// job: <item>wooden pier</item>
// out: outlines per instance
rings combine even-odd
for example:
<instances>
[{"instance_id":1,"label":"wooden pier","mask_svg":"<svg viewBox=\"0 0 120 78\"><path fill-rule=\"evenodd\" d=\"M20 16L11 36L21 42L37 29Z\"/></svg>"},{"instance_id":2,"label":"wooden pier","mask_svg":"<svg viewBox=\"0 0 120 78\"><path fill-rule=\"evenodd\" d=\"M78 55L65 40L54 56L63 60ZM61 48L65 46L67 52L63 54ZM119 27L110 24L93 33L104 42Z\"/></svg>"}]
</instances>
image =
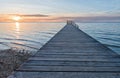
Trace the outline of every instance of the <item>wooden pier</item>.
<instances>
[{"instance_id":1,"label":"wooden pier","mask_svg":"<svg viewBox=\"0 0 120 78\"><path fill-rule=\"evenodd\" d=\"M99 42L76 27L77 26L74 22L70 21L69 21L65 27L61 30L47 43L33 56L28 59L28 61L23 64L20 68L15 71L13 75L12 75L7 78L120 78L120 56L116 53L111 50Z\"/></svg>"}]
</instances>

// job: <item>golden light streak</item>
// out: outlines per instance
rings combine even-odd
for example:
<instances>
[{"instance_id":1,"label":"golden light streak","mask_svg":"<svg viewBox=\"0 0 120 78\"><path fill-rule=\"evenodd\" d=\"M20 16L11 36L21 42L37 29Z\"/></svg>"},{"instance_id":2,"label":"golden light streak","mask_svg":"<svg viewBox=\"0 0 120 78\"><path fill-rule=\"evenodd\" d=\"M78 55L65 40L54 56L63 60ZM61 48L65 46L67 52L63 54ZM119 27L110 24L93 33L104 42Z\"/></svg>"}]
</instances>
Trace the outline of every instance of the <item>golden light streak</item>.
<instances>
[{"instance_id":1,"label":"golden light streak","mask_svg":"<svg viewBox=\"0 0 120 78\"><path fill-rule=\"evenodd\" d=\"M19 22L17 22L15 23L16 27L16 31L18 34L20 30L20 26Z\"/></svg>"},{"instance_id":2,"label":"golden light streak","mask_svg":"<svg viewBox=\"0 0 120 78\"><path fill-rule=\"evenodd\" d=\"M20 31L20 26L19 22L16 22L15 24L16 34L16 38L19 39Z\"/></svg>"}]
</instances>

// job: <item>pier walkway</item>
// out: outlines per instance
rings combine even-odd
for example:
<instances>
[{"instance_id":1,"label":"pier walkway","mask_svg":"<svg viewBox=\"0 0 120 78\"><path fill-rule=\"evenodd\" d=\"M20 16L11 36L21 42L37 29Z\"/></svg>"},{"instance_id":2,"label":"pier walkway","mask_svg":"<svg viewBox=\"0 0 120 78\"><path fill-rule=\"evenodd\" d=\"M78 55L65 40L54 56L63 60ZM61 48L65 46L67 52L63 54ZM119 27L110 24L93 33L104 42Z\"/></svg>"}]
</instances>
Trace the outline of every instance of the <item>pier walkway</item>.
<instances>
[{"instance_id":1,"label":"pier walkway","mask_svg":"<svg viewBox=\"0 0 120 78\"><path fill-rule=\"evenodd\" d=\"M60 31L47 43L33 56L28 59L28 61L23 64L20 68L16 70L14 74L8 77L9 78L120 78L120 56L102 44L96 40L79 29L78 29L74 23L70 22L68 22L68 24Z\"/></svg>"}]
</instances>

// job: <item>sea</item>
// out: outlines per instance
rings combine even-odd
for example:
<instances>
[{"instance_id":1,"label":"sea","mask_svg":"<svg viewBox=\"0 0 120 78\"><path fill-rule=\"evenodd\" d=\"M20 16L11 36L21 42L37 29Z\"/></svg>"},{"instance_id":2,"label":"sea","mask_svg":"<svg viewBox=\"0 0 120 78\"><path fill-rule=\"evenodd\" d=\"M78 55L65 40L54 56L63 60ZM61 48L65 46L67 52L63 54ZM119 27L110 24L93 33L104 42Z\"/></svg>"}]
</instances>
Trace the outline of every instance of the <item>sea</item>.
<instances>
[{"instance_id":1,"label":"sea","mask_svg":"<svg viewBox=\"0 0 120 78\"><path fill-rule=\"evenodd\" d=\"M12 48L20 50L24 49L34 53L35 52L36 52L44 45L58 32L67 24L65 23L35 23L37 22L31 23L23 23L16 22L12 23L0 23L0 50L4 50ZM79 29L83 31L91 36L106 46L119 54L120 54L120 23L77 23L78 26L79 24Z\"/></svg>"}]
</instances>

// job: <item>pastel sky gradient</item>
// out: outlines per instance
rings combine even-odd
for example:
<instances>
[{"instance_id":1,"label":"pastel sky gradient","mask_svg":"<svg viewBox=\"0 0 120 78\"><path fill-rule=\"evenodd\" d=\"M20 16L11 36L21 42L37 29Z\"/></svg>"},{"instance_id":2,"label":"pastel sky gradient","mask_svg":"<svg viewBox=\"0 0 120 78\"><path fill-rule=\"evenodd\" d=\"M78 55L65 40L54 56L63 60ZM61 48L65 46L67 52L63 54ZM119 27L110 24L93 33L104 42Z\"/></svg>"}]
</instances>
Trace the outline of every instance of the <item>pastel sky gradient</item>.
<instances>
[{"instance_id":1,"label":"pastel sky gradient","mask_svg":"<svg viewBox=\"0 0 120 78\"><path fill-rule=\"evenodd\" d=\"M22 21L33 21L32 19L34 19L34 21L41 21L43 22L45 21L62 22L68 19L74 20L80 22L120 22L120 0L0 0L0 21L4 21L8 19L4 17L6 16L15 15L19 15L23 17L25 19Z\"/></svg>"}]
</instances>

